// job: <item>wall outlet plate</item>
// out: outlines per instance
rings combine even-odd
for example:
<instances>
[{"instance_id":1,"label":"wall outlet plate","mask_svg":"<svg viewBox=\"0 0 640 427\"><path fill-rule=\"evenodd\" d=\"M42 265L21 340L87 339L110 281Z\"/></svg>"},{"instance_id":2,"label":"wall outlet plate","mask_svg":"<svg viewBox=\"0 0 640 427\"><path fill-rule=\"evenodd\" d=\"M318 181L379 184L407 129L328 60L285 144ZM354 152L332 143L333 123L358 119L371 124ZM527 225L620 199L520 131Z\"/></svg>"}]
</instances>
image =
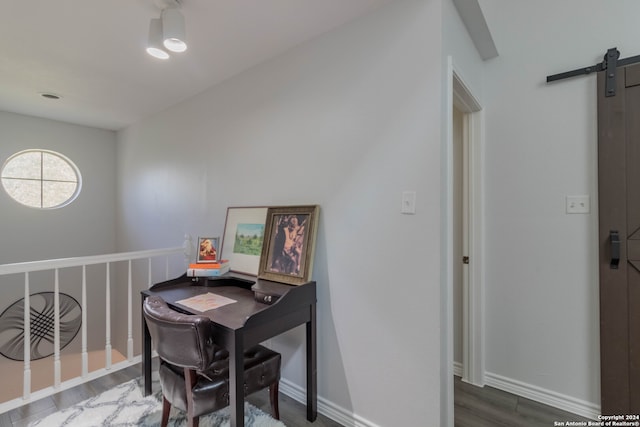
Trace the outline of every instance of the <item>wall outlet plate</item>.
<instances>
[{"instance_id":1,"label":"wall outlet plate","mask_svg":"<svg viewBox=\"0 0 640 427\"><path fill-rule=\"evenodd\" d=\"M590 195L580 195L578 196L566 196L566 214L585 214L590 213Z\"/></svg>"}]
</instances>

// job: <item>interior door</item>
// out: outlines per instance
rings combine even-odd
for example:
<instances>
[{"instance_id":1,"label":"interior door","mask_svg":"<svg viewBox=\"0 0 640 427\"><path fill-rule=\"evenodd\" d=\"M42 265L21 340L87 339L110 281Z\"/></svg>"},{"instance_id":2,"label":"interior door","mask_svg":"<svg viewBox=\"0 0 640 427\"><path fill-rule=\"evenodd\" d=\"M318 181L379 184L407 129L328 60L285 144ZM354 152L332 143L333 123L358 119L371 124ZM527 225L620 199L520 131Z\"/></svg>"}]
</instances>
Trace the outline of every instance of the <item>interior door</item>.
<instances>
[{"instance_id":1,"label":"interior door","mask_svg":"<svg viewBox=\"0 0 640 427\"><path fill-rule=\"evenodd\" d=\"M640 64L617 68L615 96L605 97L605 71L598 73L598 160L600 307L601 396L602 414L640 414Z\"/></svg>"}]
</instances>

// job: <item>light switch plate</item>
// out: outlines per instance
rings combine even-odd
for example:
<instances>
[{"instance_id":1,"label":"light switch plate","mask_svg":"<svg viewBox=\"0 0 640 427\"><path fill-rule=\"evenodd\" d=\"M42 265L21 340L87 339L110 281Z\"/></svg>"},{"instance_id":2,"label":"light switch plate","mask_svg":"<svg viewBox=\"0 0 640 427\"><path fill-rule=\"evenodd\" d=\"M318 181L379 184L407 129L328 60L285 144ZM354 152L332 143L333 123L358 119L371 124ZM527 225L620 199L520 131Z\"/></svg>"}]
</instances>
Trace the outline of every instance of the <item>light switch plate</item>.
<instances>
[{"instance_id":1,"label":"light switch plate","mask_svg":"<svg viewBox=\"0 0 640 427\"><path fill-rule=\"evenodd\" d=\"M578 196L566 196L566 214L586 214L590 212L590 195L580 195Z\"/></svg>"},{"instance_id":2,"label":"light switch plate","mask_svg":"<svg viewBox=\"0 0 640 427\"><path fill-rule=\"evenodd\" d=\"M406 214L415 214L416 196L416 191L404 191L402 194L402 200L401 213Z\"/></svg>"}]
</instances>

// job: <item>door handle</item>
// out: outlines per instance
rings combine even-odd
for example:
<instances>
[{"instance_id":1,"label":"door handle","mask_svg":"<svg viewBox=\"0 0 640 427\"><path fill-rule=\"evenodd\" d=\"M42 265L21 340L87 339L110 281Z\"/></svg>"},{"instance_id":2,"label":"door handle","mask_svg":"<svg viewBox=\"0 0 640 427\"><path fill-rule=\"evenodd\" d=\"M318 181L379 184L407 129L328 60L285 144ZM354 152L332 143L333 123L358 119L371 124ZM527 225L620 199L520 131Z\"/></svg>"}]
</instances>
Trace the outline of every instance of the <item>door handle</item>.
<instances>
[{"instance_id":1,"label":"door handle","mask_svg":"<svg viewBox=\"0 0 640 427\"><path fill-rule=\"evenodd\" d=\"M611 230L610 233L610 269L618 269L620 258L620 241L619 234L617 230Z\"/></svg>"}]
</instances>

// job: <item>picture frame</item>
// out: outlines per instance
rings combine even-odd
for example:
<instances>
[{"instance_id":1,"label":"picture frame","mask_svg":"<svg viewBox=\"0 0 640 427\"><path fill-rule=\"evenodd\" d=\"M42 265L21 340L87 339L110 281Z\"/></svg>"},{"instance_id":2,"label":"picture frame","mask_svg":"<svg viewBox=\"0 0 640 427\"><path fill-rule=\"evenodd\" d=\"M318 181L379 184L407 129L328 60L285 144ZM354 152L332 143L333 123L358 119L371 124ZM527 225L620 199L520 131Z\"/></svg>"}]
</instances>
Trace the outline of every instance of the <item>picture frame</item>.
<instances>
[{"instance_id":1,"label":"picture frame","mask_svg":"<svg viewBox=\"0 0 640 427\"><path fill-rule=\"evenodd\" d=\"M264 206L250 207L228 207L225 221L225 225L222 242L221 254L221 258L229 260L230 270L232 272L254 276L258 276L260 259L263 245L266 218L268 207Z\"/></svg>"},{"instance_id":2,"label":"picture frame","mask_svg":"<svg viewBox=\"0 0 640 427\"><path fill-rule=\"evenodd\" d=\"M219 258L218 253L220 247L219 244L219 237L198 237L197 247L196 245L197 254L196 263L213 263L217 262Z\"/></svg>"},{"instance_id":3,"label":"picture frame","mask_svg":"<svg viewBox=\"0 0 640 427\"><path fill-rule=\"evenodd\" d=\"M265 236L260 261L259 278L294 285L304 284L310 280L312 273L319 213L319 205L310 205L306 206L292 206L270 207L267 212L265 227Z\"/></svg>"}]
</instances>

